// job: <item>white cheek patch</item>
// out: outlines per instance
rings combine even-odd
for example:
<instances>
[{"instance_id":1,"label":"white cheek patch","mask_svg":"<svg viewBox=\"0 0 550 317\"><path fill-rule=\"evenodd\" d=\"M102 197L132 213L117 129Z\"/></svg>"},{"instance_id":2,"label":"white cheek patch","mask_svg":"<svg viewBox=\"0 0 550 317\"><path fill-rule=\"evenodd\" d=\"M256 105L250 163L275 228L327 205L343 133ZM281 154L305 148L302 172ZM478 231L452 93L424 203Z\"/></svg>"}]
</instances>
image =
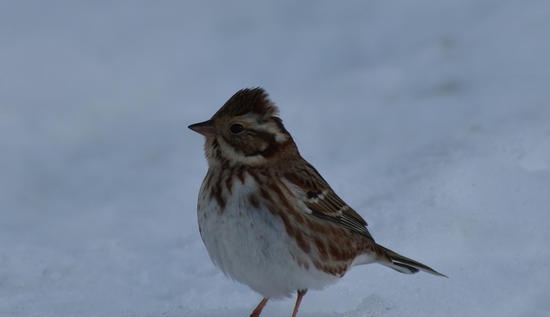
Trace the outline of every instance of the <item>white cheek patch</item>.
<instances>
[{"instance_id":1,"label":"white cheek patch","mask_svg":"<svg viewBox=\"0 0 550 317\"><path fill-rule=\"evenodd\" d=\"M277 143L283 143L287 141L288 141L288 135L284 133L280 130L279 126L273 122L269 122L264 124L260 126L262 129L262 131L264 131L270 134L274 135L274 138Z\"/></svg>"},{"instance_id":2,"label":"white cheek patch","mask_svg":"<svg viewBox=\"0 0 550 317\"><path fill-rule=\"evenodd\" d=\"M275 136L275 141L278 143L283 143L287 141L288 139L288 135L281 133L276 133Z\"/></svg>"},{"instance_id":3,"label":"white cheek patch","mask_svg":"<svg viewBox=\"0 0 550 317\"><path fill-rule=\"evenodd\" d=\"M248 127L253 130L260 131L273 135L275 142L279 143L279 144L287 142L289 138L288 134L282 132L278 124L272 120L266 120L256 115L246 115L241 117L244 126Z\"/></svg>"}]
</instances>

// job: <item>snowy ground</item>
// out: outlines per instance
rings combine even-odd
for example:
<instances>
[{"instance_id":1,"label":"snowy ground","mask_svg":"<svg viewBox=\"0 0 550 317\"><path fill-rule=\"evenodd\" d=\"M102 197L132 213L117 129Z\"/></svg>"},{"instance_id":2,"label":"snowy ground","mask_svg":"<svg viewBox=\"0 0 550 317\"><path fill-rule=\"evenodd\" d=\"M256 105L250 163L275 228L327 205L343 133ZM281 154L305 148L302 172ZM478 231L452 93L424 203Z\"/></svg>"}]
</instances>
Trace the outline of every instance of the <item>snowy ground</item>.
<instances>
[{"instance_id":1,"label":"snowy ground","mask_svg":"<svg viewBox=\"0 0 550 317\"><path fill-rule=\"evenodd\" d=\"M376 265L356 267L336 285L306 296L299 316L462 316L550 316L550 267L550 58L550 4L546 1L502 1L377 0L373 1L257 2L146 2L2 1L0 9L0 316L195 316L200 317L247 316L260 296L223 276L210 262L197 231L195 206L198 188L206 169L201 138L186 128L188 124L207 119L238 88L262 85L269 91L305 157L319 169L335 190L368 220L371 232L380 243L422 261L450 276L446 279L423 274L406 276ZM290 315L293 300L270 302L263 313L267 317Z\"/></svg>"}]
</instances>

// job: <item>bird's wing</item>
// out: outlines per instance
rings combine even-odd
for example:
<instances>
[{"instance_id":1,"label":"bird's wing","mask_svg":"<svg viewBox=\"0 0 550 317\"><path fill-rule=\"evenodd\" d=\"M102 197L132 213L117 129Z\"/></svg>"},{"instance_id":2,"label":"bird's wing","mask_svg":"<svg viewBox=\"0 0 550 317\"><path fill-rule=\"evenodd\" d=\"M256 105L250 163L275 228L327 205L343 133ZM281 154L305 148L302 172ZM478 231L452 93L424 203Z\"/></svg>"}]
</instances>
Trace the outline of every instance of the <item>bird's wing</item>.
<instances>
[{"instance_id":1,"label":"bird's wing","mask_svg":"<svg viewBox=\"0 0 550 317\"><path fill-rule=\"evenodd\" d=\"M366 236L374 241L371 235L367 229L367 223L358 213L344 202L332 189L329 185L311 164L307 163L304 159L303 164L298 164L295 168L287 170L284 175L286 179L302 191L298 198L311 210L311 215L327 221L334 222L352 231Z\"/></svg>"}]
</instances>

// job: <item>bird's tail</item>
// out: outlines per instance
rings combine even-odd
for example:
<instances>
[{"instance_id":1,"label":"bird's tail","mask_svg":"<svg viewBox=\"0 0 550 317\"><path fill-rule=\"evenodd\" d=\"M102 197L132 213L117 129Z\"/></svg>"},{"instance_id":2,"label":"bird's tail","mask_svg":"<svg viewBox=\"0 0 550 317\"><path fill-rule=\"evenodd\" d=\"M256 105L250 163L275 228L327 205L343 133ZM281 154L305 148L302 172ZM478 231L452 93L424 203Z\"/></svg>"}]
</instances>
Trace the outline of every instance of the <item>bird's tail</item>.
<instances>
[{"instance_id":1,"label":"bird's tail","mask_svg":"<svg viewBox=\"0 0 550 317\"><path fill-rule=\"evenodd\" d=\"M389 267L399 272L407 274L413 274L422 271L432 274L440 276L447 277L446 275L442 274L431 268L421 263L401 255L393 251L382 246L377 244L376 246L379 256L379 263Z\"/></svg>"}]
</instances>

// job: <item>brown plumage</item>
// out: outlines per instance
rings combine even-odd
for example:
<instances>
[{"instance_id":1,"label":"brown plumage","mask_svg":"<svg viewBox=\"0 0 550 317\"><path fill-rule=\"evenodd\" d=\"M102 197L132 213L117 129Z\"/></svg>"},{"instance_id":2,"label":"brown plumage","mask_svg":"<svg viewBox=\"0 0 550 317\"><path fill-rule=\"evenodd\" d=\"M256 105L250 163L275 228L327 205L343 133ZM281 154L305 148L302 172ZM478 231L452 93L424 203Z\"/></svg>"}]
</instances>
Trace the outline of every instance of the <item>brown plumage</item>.
<instances>
[{"instance_id":1,"label":"brown plumage","mask_svg":"<svg viewBox=\"0 0 550 317\"><path fill-rule=\"evenodd\" d=\"M322 288L344 275L351 266L376 262L403 273L415 273L421 270L436 275L444 276L424 264L403 256L376 243L368 230L366 221L340 198L312 165L302 158L291 136L277 115L278 110L262 88L239 90L208 120L188 127L206 136L205 151L209 164L209 169L202 186L198 206L199 226L203 240L213 261L228 275L262 294L264 298L251 315L258 316L269 297L285 296L292 291L298 291L298 297L293 314L295 315L301 300L308 288Z\"/></svg>"}]
</instances>

